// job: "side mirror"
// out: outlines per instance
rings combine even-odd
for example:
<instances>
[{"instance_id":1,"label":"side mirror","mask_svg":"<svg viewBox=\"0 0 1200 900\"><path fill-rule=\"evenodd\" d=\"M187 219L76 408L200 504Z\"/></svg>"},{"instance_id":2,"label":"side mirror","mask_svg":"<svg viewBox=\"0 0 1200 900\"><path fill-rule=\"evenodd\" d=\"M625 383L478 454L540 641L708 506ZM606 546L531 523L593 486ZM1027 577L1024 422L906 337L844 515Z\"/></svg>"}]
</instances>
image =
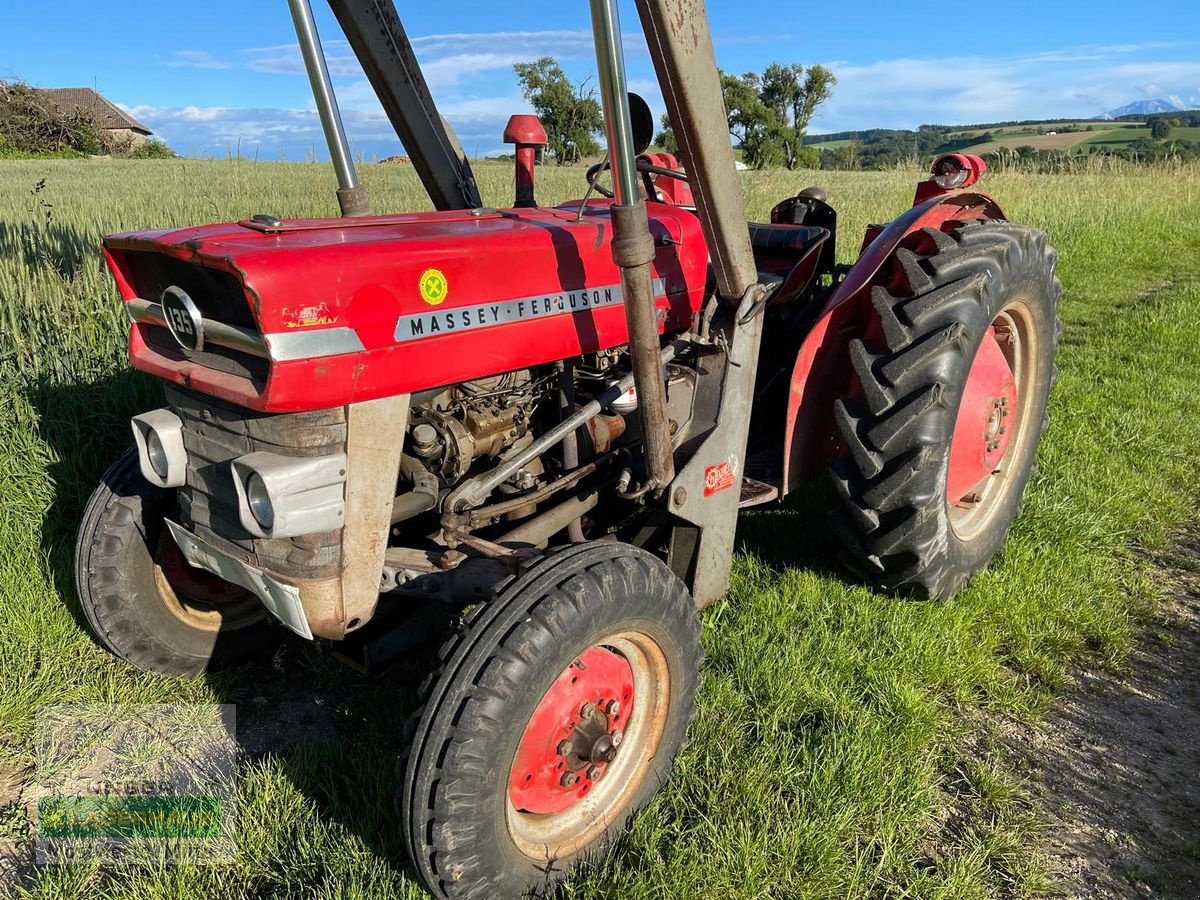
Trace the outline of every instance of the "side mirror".
<instances>
[{"instance_id":1,"label":"side mirror","mask_svg":"<svg viewBox=\"0 0 1200 900\"><path fill-rule=\"evenodd\" d=\"M635 154L639 155L645 152L652 143L654 132L654 122L653 115L647 102L640 96L631 92L628 95L631 120L633 142Z\"/></svg>"}]
</instances>

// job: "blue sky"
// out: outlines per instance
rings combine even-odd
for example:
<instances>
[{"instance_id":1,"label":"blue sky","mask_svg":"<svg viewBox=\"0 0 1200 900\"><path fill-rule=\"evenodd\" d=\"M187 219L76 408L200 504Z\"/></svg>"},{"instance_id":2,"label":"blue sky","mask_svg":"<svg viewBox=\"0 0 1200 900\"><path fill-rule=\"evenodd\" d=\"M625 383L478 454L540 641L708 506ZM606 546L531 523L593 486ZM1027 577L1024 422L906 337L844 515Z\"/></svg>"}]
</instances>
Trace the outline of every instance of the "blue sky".
<instances>
[{"instance_id":1,"label":"blue sky","mask_svg":"<svg viewBox=\"0 0 1200 900\"><path fill-rule=\"evenodd\" d=\"M1135 100L1169 97L1200 108L1200 2L1167 0L1147 5L1075 0L1009 0L998 4L818 3L708 0L719 65L730 71L760 70L771 61L827 64L840 78L833 97L813 123L813 131L1093 115ZM222 156L239 141L243 155L296 159L325 153L284 0L207 0L202 4L140 0L57 0L53 4L0 0L0 77L19 77L40 86L96 86L184 154ZM396 0L436 98L471 155L504 151L500 136L509 113L527 110L512 74L512 63L547 54L557 56L574 80L583 80L595 71L585 1L542 3ZM398 143L323 0L313 1L352 145L368 160L400 152ZM660 112L662 107L632 1L621 0L630 82Z\"/></svg>"}]
</instances>

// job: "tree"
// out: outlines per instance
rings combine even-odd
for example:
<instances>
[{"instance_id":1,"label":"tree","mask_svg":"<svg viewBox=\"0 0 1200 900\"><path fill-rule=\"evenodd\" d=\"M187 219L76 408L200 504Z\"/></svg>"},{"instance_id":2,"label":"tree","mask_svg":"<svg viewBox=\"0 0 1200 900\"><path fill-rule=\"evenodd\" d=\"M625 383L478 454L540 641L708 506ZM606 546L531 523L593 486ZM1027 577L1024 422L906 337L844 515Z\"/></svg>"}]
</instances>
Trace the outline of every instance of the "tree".
<instances>
[{"instance_id":1,"label":"tree","mask_svg":"<svg viewBox=\"0 0 1200 900\"><path fill-rule=\"evenodd\" d=\"M721 81L731 134L742 148L747 162L757 169L780 163L790 169L811 163L812 155L802 151L803 139L816 109L829 98L836 79L831 71L818 64L807 68L797 64L785 65L777 62L769 65L761 75L752 72L739 76L722 73Z\"/></svg>"},{"instance_id":2,"label":"tree","mask_svg":"<svg viewBox=\"0 0 1200 900\"><path fill-rule=\"evenodd\" d=\"M854 170L860 168L860 142L856 139L851 139L845 144L835 150L833 164L836 169Z\"/></svg>"},{"instance_id":3,"label":"tree","mask_svg":"<svg viewBox=\"0 0 1200 900\"><path fill-rule=\"evenodd\" d=\"M514 68L524 96L534 107L547 133L547 151L559 165L577 161L583 157L596 155L601 150L595 136L604 126L602 110L586 81L577 86L573 85L555 59L545 55L534 62L515 64Z\"/></svg>"},{"instance_id":4,"label":"tree","mask_svg":"<svg viewBox=\"0 0 1200 900\"><path fill-rule=\"evenodd\" d=\"M1151 135L1154 140L1165 140L1170 137L1171 129L1170 123L1167 119L1161 118L1156 118L1152 120L1151 129Z\"/></svg>"},{"instance_id":5,"label":"tree","mask_svg":"<svg viewBox=\"0 0 1200 900\"><path fill-rule=\"evenodd\" d=\"M670 154L678 154L678 144L673 131L669 116L666 112L660 117L660 125L662 129L654 138L654 143L657 147Z\"/></svg>"}]
</instances>

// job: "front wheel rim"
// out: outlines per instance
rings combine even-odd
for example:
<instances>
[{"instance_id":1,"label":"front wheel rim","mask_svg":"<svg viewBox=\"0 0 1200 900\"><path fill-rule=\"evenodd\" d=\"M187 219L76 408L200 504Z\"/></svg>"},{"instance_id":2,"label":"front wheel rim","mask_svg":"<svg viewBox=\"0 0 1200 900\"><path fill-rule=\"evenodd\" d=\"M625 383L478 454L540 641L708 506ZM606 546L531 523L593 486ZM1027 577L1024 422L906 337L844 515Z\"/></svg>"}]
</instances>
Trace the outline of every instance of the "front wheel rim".
<instances>
[{"instance_id":1,"label":"front wheel rim","mask_svg":"<svg viewBox=\"0 0 1200 900\"><path fill-rule=\"evenodd\" d=\"M671 698L671 677L666 655L659 643L642 631L625 631L594 642L564 669L540 700L519 741L506 786L505 819L509 837L520 852L533 859L552 860L574 855L594 842L629 809L660 749ZM621 736L610 760L604 760L605 740L611 742L618 732ZM580 734L593 740L589 746L563 748L564 739L577 743ZM560 793L555 799L548 776L551 771L561 773L553 780ZM598 754L589 759L578 751L597 748ZM603 677L588 678L589 662ZM573 677L578 679L570 689L561 690ZM575 775L576 781L563 781L563 775ZM588 721L596 727L580 730Z\"/></svg>"},{"instance_id":2,"label":"front wheel rim","mask_svg":"<svg viewBox=\"0 0 1200 900\"><path fill-rule=\"evenodd\" d=\"M245 589L224 581L216 576L189 565L173 539L163 530L154 549L153 565L155 583L160 601L171 614L189 627L209 633L230 632L247 628L263 620L268 614L257 597Z\"/></svg>"}]
</instances>

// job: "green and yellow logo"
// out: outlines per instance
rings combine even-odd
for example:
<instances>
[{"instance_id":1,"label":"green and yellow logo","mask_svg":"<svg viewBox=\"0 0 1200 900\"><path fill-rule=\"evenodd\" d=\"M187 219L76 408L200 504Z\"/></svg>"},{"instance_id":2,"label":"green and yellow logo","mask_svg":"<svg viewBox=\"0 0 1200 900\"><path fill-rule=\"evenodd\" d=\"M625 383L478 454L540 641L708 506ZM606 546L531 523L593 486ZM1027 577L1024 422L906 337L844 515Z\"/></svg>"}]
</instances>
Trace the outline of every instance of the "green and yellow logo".
<instances>
[{"instance_id":1,"label":"green and yellow logo","mask_svg":"<svg viewBox=\"0 0 1200 900\"><path fill-rule=\"evenodd\" d=\"M430 305L439 305L445 300L448 293L448 283L445 275L440 269L430 268L423 273L419 281L419 288L422 298Z\"/></svg>"},{"instance_id":2,"label":"green and yellow logo","mask_svg":"<svg viewBox=\"0 0 1200 900\"><path fill-rule=\"evenodd\" d=\"M202 838L219 837L221 833L221 800L212 796L65 796L40 798L38 805L38 831L43 838Z\"/></svg>"}]
</instances>

